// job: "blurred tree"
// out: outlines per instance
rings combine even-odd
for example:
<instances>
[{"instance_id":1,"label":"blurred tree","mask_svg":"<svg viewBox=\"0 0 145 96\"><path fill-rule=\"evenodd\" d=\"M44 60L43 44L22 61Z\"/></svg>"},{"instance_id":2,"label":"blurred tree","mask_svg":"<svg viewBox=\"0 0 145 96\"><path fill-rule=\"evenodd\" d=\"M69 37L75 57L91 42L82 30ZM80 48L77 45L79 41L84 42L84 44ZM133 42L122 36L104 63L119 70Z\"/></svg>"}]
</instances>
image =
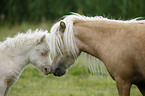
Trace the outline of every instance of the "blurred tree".
<instances>
[{"instance_id":1,"label":"blurred tree","mask_svg":"<svg viewBox=\"0 0 145 96\"><path fill-rule=\"evenodd\" d=\"M16 22L20 23L23 21L35 22L37 21L38 22L42 20L50 20L57 19L67 14L69 14L69 12L77 12L81 14L92 16L99 15L112 16L112 18L116 18L119 19L120 17L124 19L128 19L140 16L141 17L145 16L145 11L144 13L145 8L144 3L145 5L145 0L70 0L72 1L68 0L0 0L0 22L11 22L12 24Z\"/></svg>"}]
</instances>

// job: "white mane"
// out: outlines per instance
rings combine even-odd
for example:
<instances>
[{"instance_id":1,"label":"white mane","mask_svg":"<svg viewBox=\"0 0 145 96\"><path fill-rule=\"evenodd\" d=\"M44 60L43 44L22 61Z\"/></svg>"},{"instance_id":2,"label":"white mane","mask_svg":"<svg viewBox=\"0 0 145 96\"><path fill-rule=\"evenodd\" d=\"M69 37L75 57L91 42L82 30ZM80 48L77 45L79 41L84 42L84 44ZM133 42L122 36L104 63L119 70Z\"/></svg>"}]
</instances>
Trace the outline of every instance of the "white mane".
<instances>
[{"instance_id":1,"label":"white mane","mask_svg":"<svg viewBox=\"0 0 145 96\"><path fill-rule=\"evenodd\" d=\"M47 30L43 31L45 30L39 30L37 29L34 31L29 30L25 33L19 33L12 38L9 37L4 41L0 43L0 51L2 51L12 56L16 55L14 54L16 50L17 51L18 49L22 49L20 50L23 51L25 50L21 50L24 48L27 49L27 47L33 46L37 45L34 43L38 43L36 41L44 35L46 35L46 39L47 39L51 38L47 35L50 35Z\"/></svg>"},{"instance_id":2,"label":"white mane","mask_svg":"<svg viewBox=\"0 0 145 96\"><path fill-rule=\"evenodd\" d=\"M53 55L57 54L59 51L60 55L64 49L64 48L69 52L71 52L74 56L76 55L78 51L78 47L76 45L74 37L74 33L73 24L74 22L89 21L107 21L111 22L126 23L140 23L145 24L145 20L137 20L140 19L140 18L141 17L130 20L125 21L121 20L117 20L105 18L101 16L89 17L77 14L78 13L74 13L71 15L64 16L64 19L58 22L52 26L51 31L50 30L52 37L51 35L51 39L50 43L51 43L50 49ZM65 32L64 30L63 41L61 38L61 34L59 33L61 33L59 29L60 29L60 22L63 21L66 25ZM95 63L96 64L95 62L93 65L89 65L89 66L93 67ZM94 69L92 69L92 70L94 74ZM103 70L100 68L99 68L99 69ZM97 61L99 60L94 60ZM90 64L92 64L91 62ZM97 66L99 66L98 64Z\"/></svg>"}]
</instances>

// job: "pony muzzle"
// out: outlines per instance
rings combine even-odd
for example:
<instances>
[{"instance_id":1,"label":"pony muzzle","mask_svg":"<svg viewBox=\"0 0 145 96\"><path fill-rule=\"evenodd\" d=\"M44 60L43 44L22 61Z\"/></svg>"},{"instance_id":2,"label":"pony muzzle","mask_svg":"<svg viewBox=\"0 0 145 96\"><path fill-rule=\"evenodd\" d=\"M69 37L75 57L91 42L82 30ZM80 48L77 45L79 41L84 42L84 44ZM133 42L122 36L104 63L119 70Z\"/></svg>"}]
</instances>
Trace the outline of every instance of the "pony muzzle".
<instances>
[{"instance_id":1,"label":"pony muzzle","mask_svg":"<svg viewBox=\"0 0 145 96\"><path fill-rule=\"evenodd\" d=\"M47 75L52 73L52 69L51 66L44 66L43 69L43 74L46 75Z\"/></svg>"},{"instance_id":2,"label":"pony muzzle","mask_svg":"<svg viewBox=\"0 0 145 96\"><path fill-rule=\"evenodd\" d=\"M59 67L55 68L55 70L53 71L53 75L56 76L63 76L66 72L66 70L65 69L61 67Z\"/></svg>"}]
</instances>

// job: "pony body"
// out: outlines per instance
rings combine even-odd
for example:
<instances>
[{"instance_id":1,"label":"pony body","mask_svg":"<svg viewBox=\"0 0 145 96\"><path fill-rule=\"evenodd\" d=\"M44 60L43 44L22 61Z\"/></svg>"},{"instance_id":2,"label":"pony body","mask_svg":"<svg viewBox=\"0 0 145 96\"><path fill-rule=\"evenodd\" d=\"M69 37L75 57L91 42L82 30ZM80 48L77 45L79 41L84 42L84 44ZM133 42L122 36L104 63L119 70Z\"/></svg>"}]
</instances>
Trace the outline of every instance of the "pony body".
<instances>
[{"instance_id":1,"label":"pony body","mask_svg":"<svg viewBox=\"0 0 145 96\"><path fill-rule=\"evenodd\" d=\"M50 66L51 60L49 54L49 40L50 34L46 31L42 31L37 29L37 30L33 32L30 30L26 33L25 34L21 33L16 36L13 38L9 38L0 44L0 55L1 53L0 60L0 96L7 96L10 89L12 85L16 82L19 77L21 73L28 64L31 63L41 72L45 75L47 75L47 70L48 72L49 68L45 66ZM46 56L42 56L41 52L47 52ZM46 70L43 70L43 68L46 68Z\"/></svg>"},{"instance_id":2,"label":"pony body","mask_svg":"<svg viewBox=\"0 0 145 96\"><path fill-rule=\"evenodd\" d=\"M81 52L85 52L101 60L105 65L110 75L116 82L117 87L119 92L119 96L129 96L130 92L130 88L132 84L135 84L140 90L143 95L145 95L145 61L145 43L144 45L145 40L144 35L145 37L145 20L139 20L135 19L126 21L118 20L111 20L106 18L95 16L97 17L90 17L82 16L78 14L75 14L67 16L65 18L54 25L51 30L52 35L54 35L57 37L52 39L52 41L57 42L51 46L55 46L55 50L53 51L56 55L56 56L53 61L52 66L53 64L53 71L54 75L59 76L64 75L64 70L74 63L74 62ZM62 50L62 56L59 51L59 50ZM66 60L62 58L67 58L65 57L70 57ZM78 56L74 57L74 55L75 54ZM59 46L62 45L62 47L56 47Z\"/></svg>"}]
</instances>

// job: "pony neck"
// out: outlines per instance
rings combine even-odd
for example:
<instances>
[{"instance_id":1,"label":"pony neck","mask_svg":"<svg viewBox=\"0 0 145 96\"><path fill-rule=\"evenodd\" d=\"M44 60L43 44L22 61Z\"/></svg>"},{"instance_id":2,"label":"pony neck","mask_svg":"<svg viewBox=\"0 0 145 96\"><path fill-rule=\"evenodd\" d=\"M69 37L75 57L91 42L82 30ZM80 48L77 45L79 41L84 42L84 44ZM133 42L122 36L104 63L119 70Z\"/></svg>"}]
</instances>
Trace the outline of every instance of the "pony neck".
<instances>
[{"instance_id":1,"label":"pony neck","mask_svg":"<svg viewBox=\"0 0 145 96\"><path fill-rule=\"evenodd\" d=\"M110 43L111 38L112 38L119 28L121 29L121 24L116 23L116 22L98 21L85 21L81 22L78 22L74 23L74 30L75 30L77 31L74 31L75 39L76 43L80 50L98 58L99 58L101 61L103 56L104 57L106 55L105 52L106 51L108 46ZM122 22L122 26L124 26L123 24Z\"/></svg>"},{"instance_id":2,"label":"pony neck","mask_svg":"<svg viewBox=\"0 0 145 96\"><path fill-rule=\"evenodd\" d=\"M36 38L34 38L28 35L29 36L24 35L26 36L18 36L14 38L8 38L7 40L0 44L0 53L4 55L13 62L11 65L12 66L14 66L17 74L18 74L27 66L30 61L29 60L29 51L32 49L36 42L37 41Z\"/></svg>"}]
</instances>

